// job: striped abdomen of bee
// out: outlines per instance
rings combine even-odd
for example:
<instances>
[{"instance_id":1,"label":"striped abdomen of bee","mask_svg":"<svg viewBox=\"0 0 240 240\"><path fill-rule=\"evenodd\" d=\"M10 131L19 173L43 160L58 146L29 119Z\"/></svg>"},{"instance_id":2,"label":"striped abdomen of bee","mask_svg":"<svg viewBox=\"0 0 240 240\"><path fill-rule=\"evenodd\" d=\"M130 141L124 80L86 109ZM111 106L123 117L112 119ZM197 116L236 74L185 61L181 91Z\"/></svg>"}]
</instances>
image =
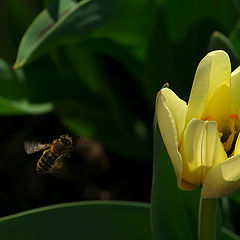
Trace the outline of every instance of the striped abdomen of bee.
<instances>
[{"instance_id":1,"label":"striped abdomen of bee","mask_svg":"<svg viewBox=\"0 0 240 240\"><path fill-rule=\"evenodd\" d=\"M47 149L49 150L45 150L39 160L36 167L36 170L38 174L44 174L48 172L49 172L49 171L52 167L54 163L57 158L57 157L52 154L51 149Z\"/></svg>"}]
</instances>

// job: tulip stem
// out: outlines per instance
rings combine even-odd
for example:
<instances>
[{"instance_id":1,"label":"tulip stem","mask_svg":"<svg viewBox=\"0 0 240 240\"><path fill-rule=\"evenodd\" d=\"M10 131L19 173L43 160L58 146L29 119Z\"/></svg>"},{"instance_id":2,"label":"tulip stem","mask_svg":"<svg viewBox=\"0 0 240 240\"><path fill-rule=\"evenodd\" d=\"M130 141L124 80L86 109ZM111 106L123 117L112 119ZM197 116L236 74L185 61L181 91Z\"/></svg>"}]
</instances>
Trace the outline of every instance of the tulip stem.
<instances>
[{"instance_id":1,"label":"tulip stem","mask_svg":"<svg viewBox=\"0 0 240 240\"><path fill-rule=\"evenodd\" d=\"M198 227L198 240L216 240L216 227L217 211L218 199L204 199L200 198L199 212Z\"/></svg>"}]
</instances>

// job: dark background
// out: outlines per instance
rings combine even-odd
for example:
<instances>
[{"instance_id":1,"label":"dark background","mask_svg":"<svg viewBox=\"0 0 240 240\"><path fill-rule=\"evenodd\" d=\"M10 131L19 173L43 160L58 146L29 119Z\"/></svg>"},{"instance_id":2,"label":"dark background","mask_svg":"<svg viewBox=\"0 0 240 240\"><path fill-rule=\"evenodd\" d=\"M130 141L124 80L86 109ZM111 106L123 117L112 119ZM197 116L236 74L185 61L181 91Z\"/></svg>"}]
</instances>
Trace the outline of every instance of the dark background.
<instances>
[{"instance_id":1,"label":"dark background","mask_svg":"<svg viewBox=\"0 0 240 240\"><path fill-rule=\"evenodd\" d=\"M0 182L1 216L5 216L25 210L57 203L88 200L123 200L149 202L150 198L152 166L151 162L139 162L133 159L129 160L123 158L112 152L106 150L99 142L90 140L73 134L63 127L56 117L52 113L40 116L6 117L1 118L1 125L5 127L1 129L0 166ZM45 142L52 142L52 139L66 133L73 137L74 147L71 158L65 159L63 167L54 174L38 175L35 170L37 162L42 152L31 155L27 155L24 150L24 141L29 140Z\"/></svg>"}]
</instances>

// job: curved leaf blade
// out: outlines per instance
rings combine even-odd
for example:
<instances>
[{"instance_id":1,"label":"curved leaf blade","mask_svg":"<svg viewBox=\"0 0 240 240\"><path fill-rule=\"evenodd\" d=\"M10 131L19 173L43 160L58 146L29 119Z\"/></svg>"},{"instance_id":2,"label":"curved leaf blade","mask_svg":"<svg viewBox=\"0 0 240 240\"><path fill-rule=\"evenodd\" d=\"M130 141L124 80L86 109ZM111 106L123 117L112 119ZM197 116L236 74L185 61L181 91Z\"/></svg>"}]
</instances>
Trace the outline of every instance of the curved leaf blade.
<instances>
[{"instance_id":1,"label":"curved leaf blade","mask_svg":"<svg viewBox=\"0 0 240 240\"><path fill-rule=\"evenodd\" d=\"M25 100L17 101L6 99L2 97L0 97L0 115L5 115L3 116L9 115L13 115L32 114L44 114L49 112L53 110L54 106L52 103L38 103L32 104Z\"/></svg>"},{"instance_id":2,"label":"curved leaf blade","mask_svg":"<svg viewBox=\"0 0 240 240\"><path fill-rule=\"evenodd\" d=\"M19 47L16 61L14 67L16 69L33 60L44 53L52 47L69 41L74 42L86 34L106 21L112 13L112 10L106 0L84 0L77 3L71 0L57 0L48 8L42 11L29 27L23 37ZM109 11L105 11L107 6Z\"/></svg>"},{"instance_id":3,"label":"curved leaf blade","mask_svg":"<svg viewBox=\"0 0 240 240\"><path fill-rule=\"evenodd\" d=\"M221 230L221 235L223 240L240 240L240 236L239 236L230 230L226 228L223 227Z\"/></svg>"},{"instance_id":4,"label":"curved leaf blade","mask_svg":"<svg viewBox=\"0 0 240 240\"><path fill-rule=\"evenodd\" d=\"M45 207L24 212L0 219L0 235L1 239L26 239L24 240L33 239L37 240L43 239L47 240L58 239L76 239L93 240L97 239L114 240L130 239L147 240L151 239L149 208L149 204L140 203L114 202L88 201L90 202L84 202L68 203Z\"/></svg>"}]
</instances>

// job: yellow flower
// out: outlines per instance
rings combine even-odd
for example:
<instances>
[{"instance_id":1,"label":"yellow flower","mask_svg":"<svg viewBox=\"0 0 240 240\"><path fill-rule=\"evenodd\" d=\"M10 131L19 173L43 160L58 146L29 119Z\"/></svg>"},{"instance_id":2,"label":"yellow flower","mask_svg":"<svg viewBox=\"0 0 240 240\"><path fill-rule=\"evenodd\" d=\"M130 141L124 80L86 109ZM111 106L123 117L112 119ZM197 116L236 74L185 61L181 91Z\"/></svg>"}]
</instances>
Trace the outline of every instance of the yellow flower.
<instances>
[{"instance_id":1,"label":"yellow flower","mask_svg":"<svg viewBox=\"0 0 240 240\"><path fill-rule=\"evenodd\" d=\"M189 100L187 104L182 100L170 89L164 88L159 91L156 101L156 113L160 130L175 171L179 188L186 190L192 190L198 186L202 186L202 198L218 198L229 194L240 188L240 81L240 66L231 73L231 65L228 55L223 51L219 50L211 52L204 57L197 68Z\"/></svg>"}]
</instances>

